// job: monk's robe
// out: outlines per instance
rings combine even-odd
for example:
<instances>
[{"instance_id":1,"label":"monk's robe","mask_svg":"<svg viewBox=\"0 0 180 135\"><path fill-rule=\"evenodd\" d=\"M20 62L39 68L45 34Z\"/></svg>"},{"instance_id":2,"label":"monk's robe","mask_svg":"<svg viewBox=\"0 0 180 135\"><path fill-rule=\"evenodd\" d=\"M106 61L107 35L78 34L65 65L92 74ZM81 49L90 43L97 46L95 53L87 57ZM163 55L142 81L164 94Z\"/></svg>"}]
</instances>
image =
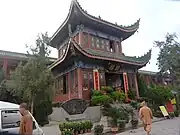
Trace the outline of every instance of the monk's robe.
<instances>
[{"instance_id":1,"label":"monk's robe","mask_svg":"<svg viewBox=\"0 0 180 135\"><path fill-rule=\"evenodd\" d=\"M32 135L33 131L33 122L32 118L29 114L25 114L27 115L22 116L20 123L20 130L19 131L20 135Z\"/></svg>"},{"instance_id":2,"label":"monk's robe","mask_svg":"<svg viewBox=\"0 0 180 135\"><path fill-rule=\"evenodd\" d=\"M145 106L141 108L139 112L140 119L143 121L144 129L145 131L150 132L152 127L152 121L153 117L152 112L150 108L146 106Z\"/></svg>"}]
</instances>

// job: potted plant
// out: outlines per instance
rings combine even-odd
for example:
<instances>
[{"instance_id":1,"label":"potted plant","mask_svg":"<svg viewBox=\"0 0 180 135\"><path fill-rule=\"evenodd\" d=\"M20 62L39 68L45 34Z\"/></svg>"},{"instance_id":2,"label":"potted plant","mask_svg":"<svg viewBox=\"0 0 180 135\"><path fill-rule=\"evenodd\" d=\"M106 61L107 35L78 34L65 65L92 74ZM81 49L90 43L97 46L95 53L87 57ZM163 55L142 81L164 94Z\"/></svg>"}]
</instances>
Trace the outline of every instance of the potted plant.
<instances>
[{"instance_id":1,"label":"potted plant","mask_svg":"<svg viewBox=\"0 0 180 135\"><path fill-rule=\"evenodd\" d=\"M60 123L59 126L60 131L63 131L65 128L64 123Z\"/></svg>"},{"instance_id":2,"label":"potted plant","mask_svg":"<svg viewBox=\"0 0 180 135\"><path fill-rule=\"evenodd\" d=\"M93 126L92 122L90 121L85 122L87 123L87 132L89 132L90 133Z\"/></svg>"},{"instance_id":3,"label":"potted plant","mask_svg":"<svg viewBox=\"0 0 180 135\"><path fill-rule=\"evenodd\" d=\"M175 117L179 117L179 112L180 111L176 110L174 112Z\"/></svg>"},{"instance_id":4,"label":"potted plant","mask_svg":"<svg viewBox=\"0 0 180 135\"><path fill-rule=\"evenodd\" d=\"M139 123L138 119L134 118L131 120L132 128L135 129L138 127L138 121Z\"/></svg>"},{"instance_id":5,"label":"potted plant","mask_svg":"<svg viewBox=\"0 0 180 135\"><path fill-rule=\"evenodd\" d=\"M104 126L102 125L97 125L94 127L94 131L95 135L102 135L104 128Z\"/></svg>"},{"instance_id":6,"label":"potted plant","mask_svg":"<svg viewBox=\"0 0 180 135\"><path fill-rule=\"evenodd\" d=\"M79 131L79 127L78 123L75 122L73 123L74 135L78 135Z\"/></svg>"},{"instance_id":7,"label":"potted plant","mask_svg":"<svg viewBox=\"0 0 180 135\"><path fill-rule=\"evenodd\" d=\"M113 117L111 123L111 132L113 133L117 133L118 129L117 122L117 118Z\"/></svg>"},{"instance_id":8,"label":"potted plant","mask_svg":"<svg viewBox=\"0 0 180 135\"><path fill-rule=\"evenodd\" d=\"M84 127L81 121L79 124L79 133L82 134L83 134Z\"/></svg>"},{"instance_id":9,"label":"potted plant","mask_svg":"<svg viewBox=\"0 0 180 135\"><path fill-rule=\"evenodd\" d=\"M62 134L63 135L73 135L73 130L71 129L65 129L61 132Z\"/></svg>"},{"instance_id":10,"label":"potted plant","mask_svg":"<svg viewBox=\"0 0 180 135\"><path fill-rule=\"evenodd\" d=\"M125 129L126 124L126 120L124 120L118 119L117 122L119 127L119 131L124 131Z\"/></svg>"}]
</instances>

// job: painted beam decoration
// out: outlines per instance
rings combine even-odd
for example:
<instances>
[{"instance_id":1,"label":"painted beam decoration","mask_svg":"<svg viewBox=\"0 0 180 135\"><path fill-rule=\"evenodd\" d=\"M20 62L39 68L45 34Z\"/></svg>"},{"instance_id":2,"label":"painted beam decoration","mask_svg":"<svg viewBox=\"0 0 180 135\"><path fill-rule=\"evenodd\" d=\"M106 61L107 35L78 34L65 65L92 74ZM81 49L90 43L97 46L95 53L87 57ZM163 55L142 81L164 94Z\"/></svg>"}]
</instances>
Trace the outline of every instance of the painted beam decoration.
<instances>
[{"instance_id":1,"label":"painted beam decoration","mask_svg":"<svg viewBox=\"0 0 180 135\"><path fill-rule=\"evenodd\" d=\"M94 84L94 90L100 90L100 86L99 77L99 72L96 68L95 70L93 70Z\"/></svg>"},{"instance_id":2,"label":"painted beam decoration","mask_svg":"<svg viewBox=\"0 0 180 135\"><path fill-rule=\"evenodd\" d=\"M125 91L126 99L128 99L128 92L129 88L128 83L127 73L125 72L123 73L124 87Z\"/></svg>"}]
</instances>

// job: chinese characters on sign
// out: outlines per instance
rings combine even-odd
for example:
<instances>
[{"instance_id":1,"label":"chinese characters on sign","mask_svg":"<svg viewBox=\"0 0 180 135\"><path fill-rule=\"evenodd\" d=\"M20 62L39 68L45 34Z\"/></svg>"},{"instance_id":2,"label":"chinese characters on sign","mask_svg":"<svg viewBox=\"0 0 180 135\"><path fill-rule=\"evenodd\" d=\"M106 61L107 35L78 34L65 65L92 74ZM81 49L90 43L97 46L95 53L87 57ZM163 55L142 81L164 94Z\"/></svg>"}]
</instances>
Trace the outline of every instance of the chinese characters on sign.
<instances>
[{"instance_id":1,"label":"chinese characters on sign","mask_svg":"<svg viewBox=\"0 0 180 135\"><path fill-rule=\"evenodd\" d=\"M100 88L99 78L99 74L98 70L93 70L94 82L94 88L95 90L99 90Z\"/></svg>"},{"instance_id":2,"label":"chinese characters on sign","mask_svg":"<svg viewBox=\"0 0 180 135\"><path fill-rule=\"evenodd\" d=\"M124 84L124 88L126 96L126 99L128 99L128 95L127 95L129 87L128 84L127 72L126 74L124 71L123 76Z\"/></svg>"}]
</instances>

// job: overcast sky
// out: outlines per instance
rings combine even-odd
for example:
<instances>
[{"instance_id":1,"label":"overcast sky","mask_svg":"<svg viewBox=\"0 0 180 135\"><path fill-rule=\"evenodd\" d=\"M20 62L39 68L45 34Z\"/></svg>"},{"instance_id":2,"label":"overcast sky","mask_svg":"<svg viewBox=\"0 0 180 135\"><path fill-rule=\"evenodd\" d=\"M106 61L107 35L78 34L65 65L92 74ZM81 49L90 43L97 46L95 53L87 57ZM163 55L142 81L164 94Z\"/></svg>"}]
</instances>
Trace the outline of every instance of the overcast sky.
<instances>
[{"instance_id":1,"label":"overcast sky","mask_svg":"<svg viewBox=\"0 0 180 135\"><path fill-rule=\"evenodd\" d=\"M171 33L176 32L180 37L180 19L179 15L180 11L180 2L163 0L97 0L78 0L81 6L90 14L97 17L100 15L102 19L115 23L116 22L123 25L130 25L136 21L137 19L141 18L139 31L122 43L123 47L123 51L126 55L135 56L140 56L147 52L148 50L152 48L152 57L150 63L142 69L153 71L158 71L158 67L156 65L156 61L158 53L158 49L153 47L153 40L163 40L167 32ZM25 53L26 51L25 44L34 45L37 34L40 33L48 32L50 37L54 33L65 19L68 13L71 1L72 0L0 0L0 49L3 50L13 51ZM52 49L51 57L57 57L57 49Z\"/></svg>"}]
</instances>

